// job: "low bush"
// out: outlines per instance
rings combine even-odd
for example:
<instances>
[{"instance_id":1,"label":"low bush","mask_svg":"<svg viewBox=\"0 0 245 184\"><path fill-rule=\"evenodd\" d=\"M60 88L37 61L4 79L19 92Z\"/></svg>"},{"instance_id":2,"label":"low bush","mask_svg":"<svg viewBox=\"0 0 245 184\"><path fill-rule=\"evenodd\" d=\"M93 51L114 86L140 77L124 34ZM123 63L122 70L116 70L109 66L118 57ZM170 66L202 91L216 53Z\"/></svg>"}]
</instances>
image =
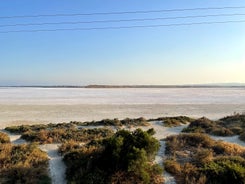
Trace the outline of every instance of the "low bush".
<instances>
[{"instance_id":1,"label":"low bush","mask_svg":"<svg viewBox=\"0 0 245 184\"><path fill-rule=\"evenodd\" d=\"M94 142L81 147L71 148L71 152L66 152L64 158L67 168L66 174L68 183L102 183L100 184L111 183L158 183L162 182L161 173L162 171L158 165L153 165L152 161L160 145L158 141L151 136L152 131L146 132L138 129L133 132L122 130L119 131L114 135L111 138L105 139L99 142Z\"/></svg>"},{"instance_id":2,"label":"low bush","mask_svg":"<svg viewBox=\"0 0 245 184\"><path fill-rule=\"evenodd\" d=\"M9 133L23 134L23 133L32 131L33 132L38 132L42 130L45 130L50 129L48 130L57 129L63 129L67 128L70 129L75 128L75 125L71 123L61 123L55 124L49 123L51 124L42 124L30 125L26 125L14 126L6 127L5 130L11 132Z\"/></svg>"},{"instance_id":3,"label":"low bush","mask_svg":"<svg viewBox=\"0 0 245 184\"><path fill-rule=\"evenodd\" d=\"M32 144L26 144L22 145L14 146L10 144L0 144L0 183L6 184L13 183L22 183L29 184L36 183L51 184L51 180L48 174L48 158L47 154L39 149L36 145Z\"/></svg>"},{"instance_id":4,"label":"low bush","mask_svg":"<svg viewBox=\"0 0 245 184\"><path fill-rule=\"evenodd\" d=\"M6 143L10 143L10 139L8 135L4 133L0 132L0 144Z\"/></svg>"},{"instance_id":5,"label":"low bush","mask_svg":"<svg viewBox=\"0 0 245 184\"><path fill-rule=\"evenodd\" d=\"M189 126L182 131L185 132L190 133L188 132L197 133L205 133L218 136L227 136L240 135L241 140L245 140L243 137L243 132L245 132L245 115L238 114L234 114L236 115L229 116L222 118L217 121L212 121L204 117L191 122Z\"/></svg>"},{"instance_id":6,"label":"low bush","mask_svg":"<svg viewBox=\"0 0 245 184\"><path fill-rule=\"evenodd\" d=\"M58 150L61 155L65 155L67 153L72 152L81 148L83 148L83 147L80 142L78 142L73 140L69 140L63 143L59 146Z\"/></svg>"},{"instance_id":7,"label":"low bush","mask_svg":"<svg viewBox=\"0 0 245 184\"><path fill-rule=\"evenodd\" d=\"M181 172L181 166L177 161L169 159L168 159L164 161L164 169L168 172L175 175L179 175Z\"/></svg>"},{"instance_id":8,"label":"low bush","mask_svg":"<svg viewBox=\"0 0 245 184\"><path fill-rule=\"evenodd\" d=\"M184 132L191 133L189 132L196 133L205 133L220 136L230 136L234 135L233 131L225 127L220 125L218 122L212 121L204 117L199 119L198 119L190 123L190 124L187 128L183 129L182 133L183 132Z\"/></svg>"},{"instance_id":9,"label":"low bush","mask_svg":"<svg viewBox=\"0 0 245 184\"><path fill-rule=\"evenodd\" d=\"M171 173L175 176L177 183L187 183L185 184L194 183L215 183L219 184L228 183L238 183L245 184L245 148L239 145L212 140L209 136L205 134L193 133L188 134L182 134L178 135L170 136L166 138L166 148L167 160L164 161L165 170Z\"/></svg>"},{"instance_id":10,"label":"low bush","mask_svg":"<svg viewBox=\"0 0 245 184\"><path fill-rule=\"evenodd\" d=\"M244 184L245 182L245 159L244 159L240 157L220 157L213 160L213 161L206 164L205 165L201 170L201 172L205 174L207 179L207 183L227 184L233 183L240 184Z\"/></svg>"},{"instance_id":11,"label":"low bush","mask_svg":"<svg viewBox=\"0 0 245 184\"><path fill-rule=\"evenodd\" d=\"M162 117L154 119L150 119L149 121L162 121L163 125L167 127L173 127L180 126L180 125L189 123L193 121L194 121L194 119L186 116L178 116L174 117Z\"/></svg>"},{"instance_id":12,"label":"low bush","mask_svg":"<svg viewBox=\"0 0 245 184\"><path fill-rule=\"evenodd\" d=\"M136 118L134 119L130 118L126 118L122 120L116 119L118 118L112 119L104 119L99 121L83 122L70 122L77 125L86 126L114 126L118 127L123 126L148 126L149 124L147 120L145 118L141 117L140 118Z\"/></svg>"}]
</instances>

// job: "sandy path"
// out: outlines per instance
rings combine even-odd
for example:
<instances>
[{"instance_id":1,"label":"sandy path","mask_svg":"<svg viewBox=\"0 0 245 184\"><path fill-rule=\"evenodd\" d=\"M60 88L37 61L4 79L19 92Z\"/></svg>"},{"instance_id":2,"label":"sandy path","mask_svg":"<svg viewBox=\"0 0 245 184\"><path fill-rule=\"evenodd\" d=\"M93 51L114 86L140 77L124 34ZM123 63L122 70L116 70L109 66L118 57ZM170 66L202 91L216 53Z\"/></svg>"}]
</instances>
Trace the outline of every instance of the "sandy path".
<instances>
[{"instance_id":1,"label":"sandy path","mask_svg":"<svg viewBox=\"0 0 245 184\"><path fill-rule=\"evenodd\" d=\"M222 141L231 143L241 145L239 146L244 146L245 148L245 142L240 140L239 137L240 136L235 135L237 136L222 137L224 136L212 136L214 135L210 136L212 139L217 140L222 140Z\"/></svg>"},{"instance_id":2,"label":"sandy path","mask_svg":"<svg viewBox=\"0 0 245 184\"><path fill-rule=\"evenodd\" d=\"M52 180L52 184L65 184L66 182L65 177L65 173L66 167L63 161L61 156L58 153L58 148L59 144L45 144L40 146L40 149L46 152L47 152L48 155L50 160L49 159L49 163L50 175Z\"/></svg>"},{"instance_id":3,"label":"sandy path","mask_svg":"<svg viewBox=\"0 0 245 184\"><path fill-rule=\"evenodd\" d=\"M164 167L163 162L163 161L165 158L165 141L160 141L160 145L161 145L159 150L155 158L155 163L159 164L162 168ZM165 184L174 184L176 183L174 177L170 174L168 172L164 171L163 173L164 181Z\"/></svg>"},{"instance_id":4,"label":"sandy path","mask_svg":"<svg viewBox=\"0 0 245 184\"><path fill-rule=\"evenodd\" d=\"M156 131L155 138L159 140L160 142L160 148L155 158L155 162L159 164L162 168L163 166L163 162L165 158L166 160L165 149L166 147L165 142L166 141L161 140L167 137L167 136L179 134L183 129L183 128L187 127L187 125L183 125L178 127L168 128L170 127L164 127L161 122L157 121L153 121L155 122L151 122L151 127ZM164 172L163 174L164 178L164 183L167 184L174 184L176 183L174 177L169 173L165 171Z\"/></svg>"}]
</instances>

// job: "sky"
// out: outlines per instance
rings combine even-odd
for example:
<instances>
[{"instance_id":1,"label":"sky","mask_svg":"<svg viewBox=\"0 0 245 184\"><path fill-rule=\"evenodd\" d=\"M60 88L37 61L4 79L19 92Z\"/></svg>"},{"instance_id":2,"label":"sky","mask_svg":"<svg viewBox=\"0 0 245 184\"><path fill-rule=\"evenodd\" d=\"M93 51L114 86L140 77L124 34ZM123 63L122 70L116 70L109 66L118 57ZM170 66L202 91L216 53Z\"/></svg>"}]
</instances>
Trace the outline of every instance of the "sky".
<instances>
[{"instance_id":1,"label":"sky","mask_svg":"<svg viewBox=\"0 0 245 184\"><path fill-rule=\"evenodd\" d=\"M201 1L193 0L157 0L153 1L145 0L91 0L87 1L75 0L71 1L65 0L12 0L10 1L1 1L0 6L0 85L87 85L91 84L150 85L230 83L245 83L245 22L220 24L206 24L186 26L168 26L149 28L116 29L94 30L38 32L8 32L23 30L40 30L69 29L99 27L116 27L150 25L161 25L209 22L238 21L245 21L245 15L240 15L217 17L207 17L150 21L78 24L63 25L3 26L4 25L53 22L79 22L101 20L144 19L151 18L194 16L200 15L245 14L245 8L235 9L216 9L188 11L179 11L137 14L122 14L66 16L11 18L3 18L8 16L70 14L108 12L123 12L161 10L170 9L185 9L215 7L245 7L245 0L205 0Z\"/></svg>"}]
</instances>

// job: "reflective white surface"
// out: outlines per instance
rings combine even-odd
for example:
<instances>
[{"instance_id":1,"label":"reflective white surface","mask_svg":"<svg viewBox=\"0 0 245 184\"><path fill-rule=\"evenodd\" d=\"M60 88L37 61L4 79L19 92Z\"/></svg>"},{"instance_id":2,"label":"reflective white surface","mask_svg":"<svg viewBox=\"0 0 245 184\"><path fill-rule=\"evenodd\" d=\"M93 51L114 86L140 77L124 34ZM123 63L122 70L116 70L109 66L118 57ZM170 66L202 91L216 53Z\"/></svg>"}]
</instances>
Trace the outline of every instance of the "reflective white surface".
<instances>
[{"instance_id":1,"label":"reflective white surface","mask_svg":"<svg viewBox=\"0 0 245 184\"><path fill-rule=\"evenodd\" d=\"M75 88L0 88L0 128L10 125L17 124L44 123L55 122L83 121L100 120L106 118L117 118L122 119L127 117L131 118L140 117L153 118L165 116L174 116L185 115L193 117L200 117L205 116L212 119L220 118L238 112L240 113L245 112L245 88L162 88L158 89L148 88L142 88L134 89L130 88L116 89L97 89Z\"/></svg>"}]
</instances>

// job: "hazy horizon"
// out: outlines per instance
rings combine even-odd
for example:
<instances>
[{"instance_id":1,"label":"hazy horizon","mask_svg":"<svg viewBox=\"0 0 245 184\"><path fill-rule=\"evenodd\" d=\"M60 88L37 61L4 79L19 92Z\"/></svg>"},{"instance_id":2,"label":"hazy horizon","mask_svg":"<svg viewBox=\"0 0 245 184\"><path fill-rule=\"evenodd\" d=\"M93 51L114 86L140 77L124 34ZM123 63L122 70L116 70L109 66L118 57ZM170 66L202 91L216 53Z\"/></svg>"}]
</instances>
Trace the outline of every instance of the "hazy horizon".
<instances>
[{"instance_id":1,"label":"hazy horizon","mask_svg":"<svg viewBox=\"0 0 245 184\"><path fill-rule=\"evenodd\" d=\"M82 85L76 84L72 85L66 84L59 84L61 85L53 84L48 85L38 84L33 84L27 85L23 84L13 85L0 85L0 87L65 87L63 88L68 87L87 87L91 88L104 87L142 87L245 87L245 83L206 83L204 84L158 84L154 85L148 84L94 84Z\"/></svg>"}]
</instances>

